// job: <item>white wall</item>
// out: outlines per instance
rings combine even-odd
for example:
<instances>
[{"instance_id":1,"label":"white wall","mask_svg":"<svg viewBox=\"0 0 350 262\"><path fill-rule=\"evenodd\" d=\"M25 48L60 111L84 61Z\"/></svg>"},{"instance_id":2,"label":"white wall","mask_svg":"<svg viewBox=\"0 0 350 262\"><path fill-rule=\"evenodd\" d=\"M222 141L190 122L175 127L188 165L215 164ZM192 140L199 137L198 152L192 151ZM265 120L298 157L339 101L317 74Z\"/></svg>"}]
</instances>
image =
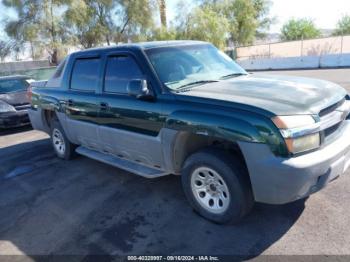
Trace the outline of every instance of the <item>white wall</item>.
<instances>
[{"instance_id":1,"label":"white wall","mask_svg":"<svg viewBox=\"0 0 350 262\"><path fill-rule=\"evenodd\" d=\"M39 60L37 61L24 61L12 62L0 63L0 72L12 72L28 70L33 69L49 67L50 66L48 60Z\"/></svg>"},{"instance_id":2,"label":"white wall","mask_svg":"<svg viewBox=\"0 0 350 262\"><path fill-rule=\"evenodd\" d=\"M274 43L257 45L242 47L237 47L237 57L240 59L250 59L254 58L275 57L287 57L310 56L316 56L332 54L339 54L350 53L350 34L345 36L339 36L324 38L304 40Z\"/></svg>"},{"instance_id":3,"label":"white wall","mask_svg":"<svg viewBox=\"0 0 350 262\"><path fill-rule=\"evenodd\" d=\"M238 59L236 62L241 65L244 69L249 70L256 70L291 69L307 69L318 68L341 67L350 67L350 53L346 54L337 54L331 55L311 56L295 57L291 57L277 58L279 57L271 58L264 58Z\"/></svg>"}]
</instances>

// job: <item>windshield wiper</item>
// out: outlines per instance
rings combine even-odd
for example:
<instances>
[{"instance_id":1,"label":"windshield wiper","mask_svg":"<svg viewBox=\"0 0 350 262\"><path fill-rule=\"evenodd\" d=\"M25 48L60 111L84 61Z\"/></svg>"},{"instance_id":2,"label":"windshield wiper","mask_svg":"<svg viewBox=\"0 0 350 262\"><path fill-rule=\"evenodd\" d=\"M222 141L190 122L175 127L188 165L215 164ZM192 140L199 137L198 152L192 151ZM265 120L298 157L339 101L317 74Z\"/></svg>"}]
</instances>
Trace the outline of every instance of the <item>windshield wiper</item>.
<instances>
[{"instance_id":1,"label":"windshield wiper","mask_svg":"<svg viewBox=\"0 0 350 262\"><path fill-rule=\"evenodd\" d=\"M204 84L208 83L219 82L218 80L199 80L201 81L196 81L188 83L177 88L176 91L182 91L180 90L185 89L190 86L200 84Z\"/></svg>"},{"instance_id":2,"label":"windshield wiper","mask_svg":"<svg viewBox=\"0 0 350 262\"><path fill-rule=\"evenodd\" d=\"M232 74L225 75L219 78L221 79L225 79L229 78L234 77L245 75L247 75L247 73L230 73Z\"/></svg>"}]
</instances>

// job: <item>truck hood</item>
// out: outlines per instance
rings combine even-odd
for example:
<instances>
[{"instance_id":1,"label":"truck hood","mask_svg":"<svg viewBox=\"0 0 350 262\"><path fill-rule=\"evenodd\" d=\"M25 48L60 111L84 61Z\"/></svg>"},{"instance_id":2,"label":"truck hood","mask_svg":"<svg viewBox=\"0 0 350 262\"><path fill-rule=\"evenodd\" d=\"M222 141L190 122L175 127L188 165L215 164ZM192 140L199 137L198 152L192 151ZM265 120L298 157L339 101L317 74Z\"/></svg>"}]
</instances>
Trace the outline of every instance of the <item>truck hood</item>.
<instances>
[{"instance_id":1,"label":"truck hood","mask_svg":"<svg viewBox=\"0 0 350 262\"><path fill-rule=\"evenodd\" d=\"M323 109L338 102L345 97L347 93L344 88L331 82L309 78L274 75L250 74L251 75L241 76L230 79L198 86L188 91L180 93L181 95L213 99L244 104L260 108L268 111L276 115L311 114L317 114Z\"/></svg>"},{"instance_id":2,"label":"truck hood","mask_svg":"<svg viewBox=\"0 0 350 262\"><path fill-rule=\"evenodd\" d=\"M0 100L5 102L11 105L28 104L29 102L29 101L26 95L26 91L17 91L19 92L6 93L0 94Z\"/></svg>"}]
</instances>

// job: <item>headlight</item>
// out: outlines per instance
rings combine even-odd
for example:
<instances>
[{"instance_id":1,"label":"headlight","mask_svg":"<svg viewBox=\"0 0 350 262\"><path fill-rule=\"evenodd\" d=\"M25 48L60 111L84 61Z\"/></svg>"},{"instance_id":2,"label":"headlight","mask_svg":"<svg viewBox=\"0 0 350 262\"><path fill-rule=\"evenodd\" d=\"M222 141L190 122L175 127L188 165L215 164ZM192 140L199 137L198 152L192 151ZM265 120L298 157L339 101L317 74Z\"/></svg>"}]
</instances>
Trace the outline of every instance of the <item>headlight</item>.
<instances>
[{"instance_id":1,"label":"headlight","mask_svg":"<svg viewBox=\"0 0 350 262\"><path fill-rule=\"evenodd\" d=\"M273 118L272 120L277 127L279 128L287 146L289 152L294 153L299 153L307 151L318 148L320 145L320 137L319 130L320 126L311 115L297 115L295 116L278 116Z\"/></svg>"},{"instance_id":2,"label":"headlight","mask_svg":"<svg viewBox=\"0 0 350 262\"><path fill-rule=\"evenodd\" d=\"M6 103L2 101L0 101L0 113L11 112L16 112L16 110L13 106Z\"/></svg>"},{"instance_id":3,"label":"headlight","mask_svg":"<svg viewBox=\"0 0 350 262\"><path fill-rule=\"evenodd\" d=\"M314 133L316 134L307 135L302 137L294 138L289 138L285 139L286 144L289 152L294 153L299 153L307 151L318 148L320 145L320 137L319 133Z\"/></svg>"}]
</instances>

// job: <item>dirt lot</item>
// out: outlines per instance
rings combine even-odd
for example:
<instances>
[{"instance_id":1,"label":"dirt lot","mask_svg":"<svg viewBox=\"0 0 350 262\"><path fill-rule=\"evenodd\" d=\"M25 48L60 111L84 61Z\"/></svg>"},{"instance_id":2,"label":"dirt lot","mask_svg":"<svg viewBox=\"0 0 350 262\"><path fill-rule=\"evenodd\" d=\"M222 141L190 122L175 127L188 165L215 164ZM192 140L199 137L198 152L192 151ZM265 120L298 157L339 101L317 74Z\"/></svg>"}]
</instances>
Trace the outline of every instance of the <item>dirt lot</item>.
<instances>
[{"instance_id":1,"label":"dirt lot","mask_svg":"<svg viewBox=\"0 0 350 262\"><path fill-rule=\"evenodd\" d=\"M155 180L148 180L84 157L78 157L72 161L59 160L54 155L48 138L45 134L24 128L1 133L0 140L0 254L24 254L28 256L53 254L107 254L112 255L135 254L167 254L178 254L242 255L246 258L252 258L260 254L289 254L350 255L350 171L335 181L322 191L305 200L282 206L257 204L253 212L241 224L234 226L222 226L213 224L197 216L187 204L181 186L179 177L171 176ZM280 72L271 72L279 74L283 73L324 78L340 83L350 91L350 69L342 70L327 70Z\"/></svg>"}]
</instances>

